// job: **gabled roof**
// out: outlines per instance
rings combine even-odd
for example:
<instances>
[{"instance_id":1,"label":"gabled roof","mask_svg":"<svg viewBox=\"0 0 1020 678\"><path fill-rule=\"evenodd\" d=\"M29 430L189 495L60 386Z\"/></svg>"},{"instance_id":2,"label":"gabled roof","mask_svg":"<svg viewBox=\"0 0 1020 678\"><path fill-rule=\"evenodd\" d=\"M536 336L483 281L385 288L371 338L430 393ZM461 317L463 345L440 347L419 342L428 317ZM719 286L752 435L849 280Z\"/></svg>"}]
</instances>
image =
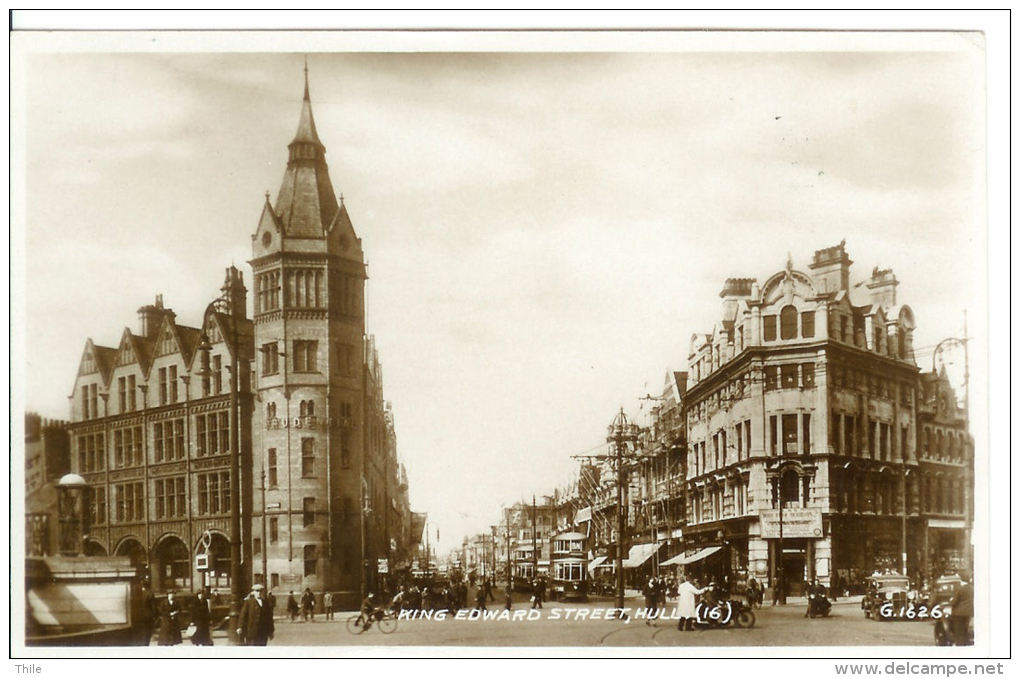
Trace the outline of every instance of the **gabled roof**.
<instances>
[{"instance_id":1,"label":"gabled roof","mask_svg":"<svg viewBox=\"0 0 1020 678\"><path fill-rule=\"evenodd\" d=\"M97 365L105 383L109 383L116 360L117 349L103 346L93 345L94 355Z\"/></svg>"}]
</instances>

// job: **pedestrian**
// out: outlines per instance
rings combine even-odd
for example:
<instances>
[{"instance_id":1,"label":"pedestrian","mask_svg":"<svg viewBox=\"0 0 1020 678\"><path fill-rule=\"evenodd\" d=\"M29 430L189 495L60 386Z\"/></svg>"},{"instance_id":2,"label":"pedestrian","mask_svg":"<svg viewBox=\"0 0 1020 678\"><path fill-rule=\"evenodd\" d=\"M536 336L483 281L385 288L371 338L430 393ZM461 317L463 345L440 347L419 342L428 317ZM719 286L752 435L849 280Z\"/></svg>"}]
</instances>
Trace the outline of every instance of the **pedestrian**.
<instances>
[{"instance_id":1,"label":"pedestrian","mask_svg":"<svg viewBox=\"0 0 1020 678\"><path fill-rule=\"evenodd\" d=\"M747 585L748 599L749 606L753 609L756 605L760 610L762 603L762 592L759 584L755 578L751 576L748 581Z\"/></svg>"},{"instance_id":2,"label":"pedestrian","mask_svg":"<svg viewBox=\"0 0 1020 678\"><path fill-rule=\"evenodd\" d=\"M697 617L696 606L696 596L703 593L705 589L697 587L694 583L681 576L678 588L677 615L679 618L677 630L683 631L693 629Z\"/></svg>"},{"instance_id":3,"label":"pedestrian","mask_svg":"<svg viewBox=\"0 0 1020 678\"><path fill-rule=\"evenodd\" d=\"M293 591L290 591L287 602L287 609L288 615L292 623L296 620L299 612L299 606Z\"/></svg>"},{"instance_id":4,"label":"pedestrian","mask_svg":"<svg viewBox=\"0 0 1020 678\"><path fill-rule=\"evenodd\" d=\"M211 604L207 590L203 589L198 592L192 605L191 616L191 623L195 626L195 631L191 638L191 642L197 646L213 646L210 627L211 619Z\"/></svg>"},{"instance_id":5,"label":"pedestrian","mask_svg":"<svg viewBox=\"0 0 1020 678\"><path fill-rule=\"evenodd\" d=\"M274 637L275 629L272 609L267 601L263 599L263 592L264 588L262 584L255 584L250 595L245 600L242 607L236 631L241 644L251 646L264 646Z\"/></svg>"},{"instance_id":6,"label":"pedestrian","mask_svg":"<svg viewBox=\"0 0 1020 678\"><path fill-rule=\"evenodd\" d=\"M147 581L143 586L142 593L143 598L142 619L142 633L146 646L150 644L154 630L159 621L159 609L154 595Z\"/></svg>"},{"instance_id":7,"label":"pedestrian","mask_svg":"<svg viewBox=\"0 0 1020 678\"><path fill-rule=\"evenodd\" d=\"M658 609L658 589L656 580L654 576L649 576L642 591L645 599L646 614L649 616L646 619L646 625L651 625L651 620L656 618Z\"/></svg>"},{"instance_id":8,"label":"pedestrian","mask_svg":"<svg viewBox=\"0 0 1020 678\"><path fill-rule=\"evenodd\" d=\"M301 599L302 612L304 621L314 621L314 615L315 597L310 588L306 588Z\"/></svg>"},{"instance_id":9,"label":"pedestrian","mask_svg":"<svg viewBox=\"0 0 1020 678\"><path fill-rule=\"evenodd\" d=\"M182 640L180 626L179 627L181 608L180 603L176 599L175 593L172 591L167 594L167 599L160 608L160 627L159 631L158 644L162 646L171 646L181 644Z\"/></svg>"},{"instance_id":10,"label":"pedestrian","mask_svg":"<svg viewBox=\"0 0 1020 678\"><path fill-rule=\"evenodd\" d=\"M533 583L532 609L542 609L543 605L542 604L545 592L545 586L544 581L540 578L536 578Z\"/></svg>"},{"instance_id":11,"label":"pedestrian","mask_svg":"<svg viewBox=\"0 0 1020 678\"><path fill-rule=\"evenodd\" d=\"M486 577L483 582L483 589L486 595L490 601L494 602L495 598L492 591L493 587L491 581Z\"/></svg>"},{"instance_id":12,"label":"pedestrian","mask_svg":"<svg viewBox=\"0 0 1020 678\"><path fill-rule=\"evenodd\" d=\"M334 620L333 601L333 595L330 591L323 592L323 605L327 621L328 620Z\"/></svg>"},{"instance_id":13,"label":"pedestrian","mask_svg":"<svg viewBox=\"0 0 1020 678\"><path fill-rule=\"evenodd\" d=\"M973 612L973 589L965 578L961 586L954 595L951 601L950 606L949 629L953 644L959 646L966 646L972 644L969 634L969 628Z\"/></svg>"},{"instance_id":14,"label":"pedestrian","mask_svg":"<svg viewBox=\"0 0 1020 678\"><path fill-rule=\"evenodd\" d=\"M475 609L482 610L486 610L486 592L484 586L479 586L476 591L476 602Z\"/></svg>"}]
</instances>

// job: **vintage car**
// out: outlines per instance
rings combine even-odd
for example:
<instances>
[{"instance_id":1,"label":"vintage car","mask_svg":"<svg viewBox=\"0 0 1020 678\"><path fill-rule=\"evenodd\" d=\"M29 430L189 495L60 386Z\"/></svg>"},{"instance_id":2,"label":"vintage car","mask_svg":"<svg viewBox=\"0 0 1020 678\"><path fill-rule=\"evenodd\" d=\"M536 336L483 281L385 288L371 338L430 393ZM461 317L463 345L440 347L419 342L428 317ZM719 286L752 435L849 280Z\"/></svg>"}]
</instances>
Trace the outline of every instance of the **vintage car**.
<instances>
[{"instance_id":1,"label":"vintage car","mask_svg":"<svg viewBox=\"0 0 1020 678\"><path fill-rule=\"evenodd\" d=\"M950 620L952 616L952 607L951 603L955 595L963 585L963 579L957 575L939 577L934 586L929 601L931 608L930 616L934 621L934 628L933 632L935 644L939 646L947 646L957 644L958 639L954 639L950 630ZM974 636L973 618L970 618L967 630L967 637L963 644L972 645Z\"/></svg>"},{"instance_id":2,"label":"vintage car","mask_svg":"<svg viewBox=\"0 0 1020 678\"><path fill-rule=\"evenodd\" d=\"M904 619L914 620L927 617L918 617L918 607L921 603L918 592L911 588L909 577L897 574L876 574L868 579L865 594L860 603L866 618L884 621Z\"/></svg>"}]
</instances>

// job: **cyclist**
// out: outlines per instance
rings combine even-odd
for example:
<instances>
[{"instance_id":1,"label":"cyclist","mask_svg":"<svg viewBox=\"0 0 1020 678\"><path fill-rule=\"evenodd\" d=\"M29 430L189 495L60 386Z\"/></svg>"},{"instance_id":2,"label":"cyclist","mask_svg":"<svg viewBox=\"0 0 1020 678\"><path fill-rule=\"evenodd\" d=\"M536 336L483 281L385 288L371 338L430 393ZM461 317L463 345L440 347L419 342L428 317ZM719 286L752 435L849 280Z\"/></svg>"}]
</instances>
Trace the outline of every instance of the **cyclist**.
<instances>
[{"instance_id":1,"label":"cyclist","mask_svg":"<svg viewBox=\"0 0 1020 678\"><path fill-rule=\"evenodd\" d=\"M376 613L378 609L377 604L377 599L375 593L370 592L366 597L362 603L359 617L354 625L363 624L366 631L368 630L376 617Z\"/></svg>"}]
</instances>

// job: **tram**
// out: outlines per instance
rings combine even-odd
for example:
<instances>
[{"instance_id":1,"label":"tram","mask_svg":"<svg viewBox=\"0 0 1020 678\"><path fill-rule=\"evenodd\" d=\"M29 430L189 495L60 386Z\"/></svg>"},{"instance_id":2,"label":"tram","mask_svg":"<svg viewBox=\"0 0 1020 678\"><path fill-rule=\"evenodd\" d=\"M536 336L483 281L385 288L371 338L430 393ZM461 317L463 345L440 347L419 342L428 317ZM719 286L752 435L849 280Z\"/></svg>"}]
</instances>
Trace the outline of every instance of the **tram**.
<instances>
[{"instance_id":1,"label":"tram","mask_svg":"<svg viewBox=\"0 0 1020 678\"><path fill-rule=\"evenodd\" d=\"M558 600L586 600L588 592L588 561L584 548L585 536L578 532L568 531L553 536L551 561L552 577L551 596Z\"/></svg>"}]
</instances>

